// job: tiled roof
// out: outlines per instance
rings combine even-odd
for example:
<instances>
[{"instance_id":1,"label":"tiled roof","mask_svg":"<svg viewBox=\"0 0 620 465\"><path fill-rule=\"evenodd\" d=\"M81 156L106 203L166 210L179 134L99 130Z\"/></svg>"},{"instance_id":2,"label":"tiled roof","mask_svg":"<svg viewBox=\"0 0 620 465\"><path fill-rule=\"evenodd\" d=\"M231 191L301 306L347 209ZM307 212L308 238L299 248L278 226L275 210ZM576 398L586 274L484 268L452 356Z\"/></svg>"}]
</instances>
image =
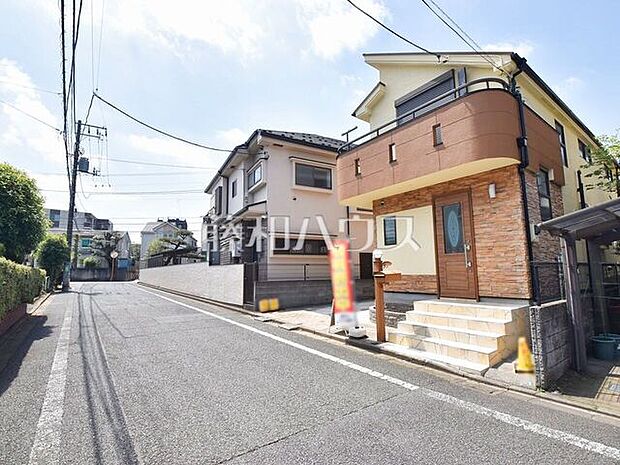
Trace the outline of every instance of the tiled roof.
<instances>
[{"instance_id":1,"label":"tiled roof","mask_svg":"<svg viewBox=\"0 0 620 465\"><path fill-rule=\"evenodd\" d=\"M299 143L329 150L337 151L345 142L341 140L336 139L315 134L307 133L282 131L262 129L260 129L261 134L267 137L271 137Z\"/></svg>"},{"instance_id":2,"label":"tiled roof","mask_svg":"<svg viewBox=\"0 0 620 465\"><path fill-rule=\"evenodd\" d=\"M172 227L176 229L179 229L173 224L171 224L166 221L158 221L154 222L148 222L143 228L141 232L152 232L158 227L164 224L167 224Z\"/></svg>"}]
</instances>

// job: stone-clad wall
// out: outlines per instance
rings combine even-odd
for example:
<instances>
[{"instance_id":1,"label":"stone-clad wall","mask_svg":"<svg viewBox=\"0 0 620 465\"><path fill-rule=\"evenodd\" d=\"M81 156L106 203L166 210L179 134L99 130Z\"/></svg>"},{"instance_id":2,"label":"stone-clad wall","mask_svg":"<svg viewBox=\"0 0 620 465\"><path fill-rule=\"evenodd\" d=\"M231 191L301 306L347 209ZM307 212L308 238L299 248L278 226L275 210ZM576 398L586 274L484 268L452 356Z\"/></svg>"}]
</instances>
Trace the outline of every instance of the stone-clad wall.
<instances>
[{"instance_id":1,"label":"stone-clad wall","mask_svg":"<svg viewBox=\"0 0 620 465\"><path fill-rule=\"evenodd\" d=\"M175 291L181 292L216 301L236 305L243 306L243 287L244 265L210 266L204 262L191 264L178 265L144 269L140 270L139 280L144 283Z\"/></svg>"},{"instance_id":2,"label":"stone-clad wall","mask_svg":"<svg viewBox=\"0 0 620 465\"><path fill-rule=\"evenodd\" d=\"M531 298L528 259L519 175L516 165L511 166L401 194L374 201L373 208L375 215L382 215L432 204L433 197L471 188L476 253L480 296L486 297ZM404 276L403 280L386 286L386 290L401 292L436 292L436 275L419 276ZM488 188L490 183L496 183L496 198L489 199Z\"/></svg>"},{"instance_id":3,"label":"stone-clad wall","mask_svg":"<svg viewBox=\"0 0 620 465\"><path fill-rule=\"evenodd\" d=\"M570 368L573 358L573 338L569 314L565 302L543 306L530 306L530 318L532 349L535 363L537 388L548 389L553 387L555 382Z\"/></svg>"}]
</instances>

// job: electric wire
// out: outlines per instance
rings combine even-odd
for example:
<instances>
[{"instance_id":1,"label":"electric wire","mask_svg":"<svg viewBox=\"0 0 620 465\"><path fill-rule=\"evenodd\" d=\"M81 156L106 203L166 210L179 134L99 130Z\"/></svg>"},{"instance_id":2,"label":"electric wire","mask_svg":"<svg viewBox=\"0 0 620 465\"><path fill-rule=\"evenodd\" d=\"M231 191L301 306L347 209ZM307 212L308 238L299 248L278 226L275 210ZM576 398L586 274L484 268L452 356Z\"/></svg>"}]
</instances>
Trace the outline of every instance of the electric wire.
<instances>
[{"instance_id":1,"label":"electric wire","mask_svg":"<svg viewBox=\"0 0 620 465\"><path fill-rule=\"evenodd\" d=\"M360 7L351 0L346 0L349 4L383 28L389 32L417 49L426 53L435 56L441 62L441 55L435 52L433 52L421 46L402 35L385 24Z\"/></svg>"},{"instance_id":2,"label":"electric wire","mask_svg":"<svg viewBox=\"0 0 620 465\"><path fill-rule=\"evenodd\" d=\"M109 161L120 163L140 165L151 166L169 167L183 169L192 169L203 170L216 171L215 168L195 166L185 165L171 164L151 162L147 162L132 160L113 158L108 158ZM91 160L104 160L103 158L93 157L92 156Z\"/></svg>"},{"instance_id":3,"label":"electric wire","mask_svg":"<svg viewBox=\"0 0 620 465\"><path fill-rule=\"evenodd\" d=\"M62 130L49 123L48 123L41 119L19 108L12 104L0 99L0 103L1 103L13 109L46 126L52 129L60 134L62 134Z\"/></svg>"},{"instance_id":4,"label":"electric wire","mask_svg":"<svg viewBox=\"0 0 620 465\"><path fill-rule=\"evenodd\" d=\"M0 84L8 85L36 91L39 92L53 94L59 96L63 94L60 92L43 89L37 87L25 85L19 83L11 82L13 81L0 80Z\"/></svg>"}]
</instances>

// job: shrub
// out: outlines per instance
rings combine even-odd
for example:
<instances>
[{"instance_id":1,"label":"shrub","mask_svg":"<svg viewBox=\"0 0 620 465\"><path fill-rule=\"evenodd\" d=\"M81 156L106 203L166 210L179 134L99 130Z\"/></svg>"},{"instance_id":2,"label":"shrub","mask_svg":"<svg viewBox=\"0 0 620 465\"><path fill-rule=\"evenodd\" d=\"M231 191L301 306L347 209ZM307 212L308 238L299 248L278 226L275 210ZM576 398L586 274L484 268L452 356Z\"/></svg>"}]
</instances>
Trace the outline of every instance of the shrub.
<instances>
[{"instance_id":1,"label":"shrub","mask_svg":"<svg viewBox=\"0 0 620 465\"><path fill-rule=\"evenodd\" d=\"M37 257L39 261L39 265L45 270L50 278L50 288L53 288L59 282L65 263L70 260L70 251L66 239L64 235L49 235L40 243L37 252Z\"/></svg>"},{"instance_id":2,"label":"shrub","mask_svg":"<svg viewBox=\"0 0 620 465\"><path fill-rule=\"evenodd\" d=\"M100 263L100 261L97 257L89 256L91 257L87 257L83 260L83 264L85 268L89 269L93 269L98 267Z\"/></svg>"},{"instance_id":3,"label":"shrub","mask_svg":"<svg viewBox=\"0 0 620 465\"><path fill-rule=\"evenodd\" d=\"M0 321L7 312L21 303L32 302L41 292L44 284L45 276L45 271L18 264L7 259L0 257Z\"/></svg>"}]
</instances>

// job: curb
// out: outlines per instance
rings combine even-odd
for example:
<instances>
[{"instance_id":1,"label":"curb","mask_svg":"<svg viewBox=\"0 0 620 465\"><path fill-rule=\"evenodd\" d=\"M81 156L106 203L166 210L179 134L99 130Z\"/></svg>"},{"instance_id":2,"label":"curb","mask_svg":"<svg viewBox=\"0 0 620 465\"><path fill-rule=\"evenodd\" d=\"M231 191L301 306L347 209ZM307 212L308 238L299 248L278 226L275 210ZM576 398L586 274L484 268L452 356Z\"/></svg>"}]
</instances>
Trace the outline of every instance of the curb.
<instances>
[{"instance_id":1,"label":"curb","mask_svg":"<svg viewBox=\"0 0 620 465\"><path fill-rule=\"evenodd\" d=\"M620 413L611 412L584 405L568 399L564 399L542 391L536 391L490 379L428 360L424 361L388 350L373 343L368 339L353 339L335 334L327 333L299 325L297 329L301 331L337 341L369 352L378 353L422 366L437 370L484 384L531 397L578 409L589 413L593 413L620 420ZM154 285L139 282L136 284L180 296L186 298L221 307L254 317L269 315L269 313L263 313L246 310L241 307L212 300ZM279 324L288 323L271 317L270 321Z\"/></svg>"},{"instance_id":2,"label":"curb","mask_svg":"<svg viewBox=\"0 0 620 465\"><path fill-rule=\"evenodd\" d=\"M47 301L50 296L54 294L53 292L47 292L41 297L39 297L39 299L35 301L35 307L30 311L27 310L27 315L31 315L33 314L40 309L43 304Z\"/></svg>"}]
</instances>

